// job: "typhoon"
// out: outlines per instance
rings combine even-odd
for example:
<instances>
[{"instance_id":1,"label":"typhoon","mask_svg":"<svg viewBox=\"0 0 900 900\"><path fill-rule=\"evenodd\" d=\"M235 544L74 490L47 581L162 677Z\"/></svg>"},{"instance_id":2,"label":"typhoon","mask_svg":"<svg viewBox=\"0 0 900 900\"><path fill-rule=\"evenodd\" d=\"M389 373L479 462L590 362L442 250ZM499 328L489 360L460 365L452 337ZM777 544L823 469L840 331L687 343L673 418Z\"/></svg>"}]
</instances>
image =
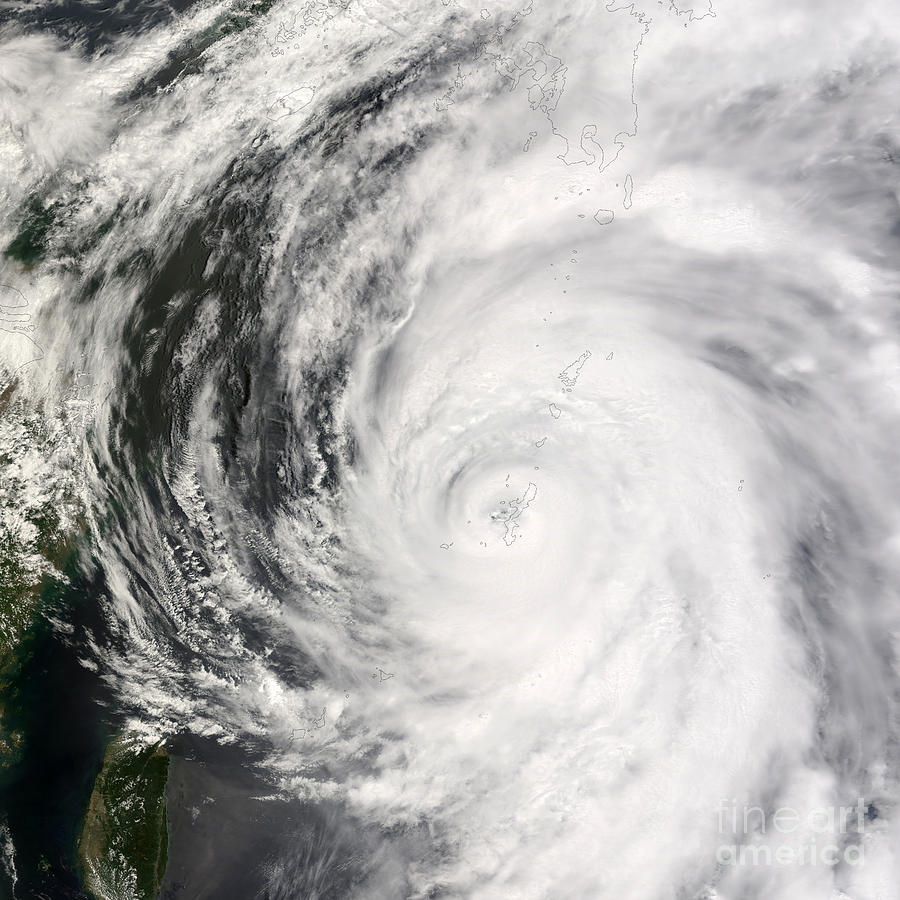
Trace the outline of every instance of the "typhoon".
<instances>
[{"instance_id":1,"label":"typhoon","mask_svg":"<svg viewBox=\"0 0 900 900\"><path fill-rule=\"evenodd\" d=\"M0 7L0 896L15 898L349 900L777 900L900 899L900 109L900 10L890 1L508 0L249 0L87 4L9 0Z\"/></svg>"}]
</instances>

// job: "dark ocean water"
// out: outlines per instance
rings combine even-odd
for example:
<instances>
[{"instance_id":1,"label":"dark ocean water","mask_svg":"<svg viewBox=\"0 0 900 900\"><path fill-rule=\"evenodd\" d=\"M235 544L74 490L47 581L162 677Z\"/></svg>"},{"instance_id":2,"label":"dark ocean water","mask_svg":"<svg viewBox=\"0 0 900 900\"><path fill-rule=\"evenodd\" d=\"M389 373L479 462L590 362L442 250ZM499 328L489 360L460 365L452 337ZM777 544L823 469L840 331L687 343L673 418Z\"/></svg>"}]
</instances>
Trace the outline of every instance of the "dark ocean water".
<instances>
[{"instance_id":1,"label":"dark ocean water","mask_svg":"<svg viewBox=\"0 0 900 900\"><path fill-rule=\"evenodd\" d=\"M100 626L99 601L103 591L102 577L85 578L73 558L65 569L70 585L49 585L42 594L41 609L69 622L75 628L71 635L64 634L41 617L20 647L20 663L6 709L8 727L24 735L23 759L0 776L0 806L4 811L16 846L17 897L83 898L75 851L81 820L112 729L105 711L114 695L96 674L79 663L85 652L82 642L86 629L95 634Z\"/></svg>"}]
</instances>

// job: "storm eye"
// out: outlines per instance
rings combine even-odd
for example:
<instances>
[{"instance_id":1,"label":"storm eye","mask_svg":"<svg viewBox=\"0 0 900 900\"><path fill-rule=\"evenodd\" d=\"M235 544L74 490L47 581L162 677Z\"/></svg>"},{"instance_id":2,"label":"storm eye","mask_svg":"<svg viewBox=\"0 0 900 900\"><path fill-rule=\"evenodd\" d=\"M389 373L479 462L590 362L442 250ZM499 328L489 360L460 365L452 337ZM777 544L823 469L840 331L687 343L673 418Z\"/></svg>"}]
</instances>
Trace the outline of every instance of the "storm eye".
<instances>
[{"instance_id":1,"label":"storm eye","mask_svg":"<svg viewBox=\"0 0 900 900\"><path fill-rule=\"evenodd\" d=\"M504 521L509 518L510 510L506 500L500 500L494 507L490 514L490 519L493 521Z\"/></svg>"}]
</instances>

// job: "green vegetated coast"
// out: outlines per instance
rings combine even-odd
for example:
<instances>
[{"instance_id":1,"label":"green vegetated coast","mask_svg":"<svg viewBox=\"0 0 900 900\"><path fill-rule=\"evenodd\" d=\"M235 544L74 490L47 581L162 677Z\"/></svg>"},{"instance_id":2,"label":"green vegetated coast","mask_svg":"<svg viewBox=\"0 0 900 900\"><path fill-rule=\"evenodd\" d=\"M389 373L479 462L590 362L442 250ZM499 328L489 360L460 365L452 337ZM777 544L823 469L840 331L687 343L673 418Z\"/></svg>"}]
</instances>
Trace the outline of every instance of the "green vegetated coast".
<instances>
[{"instance_id":1,"label":"green vegetated coast","mask_svg":"<svg viewBox=\"0 0 900 900\"><path fill-rule=\"evenodd\" d=\"M87 401L80 386L74 383L58 404L34 402L8 374L0 372L0 770L12 770L27 752L25 736L11 726L7 708L19 675L30 631L47 626L42 615L46 599L56 597L67 582L65 574L88 527L80 494L82 439ZM169 760L164 750L124 733L109 742L83 818L76 849L85 892L97 900L150 900L157 895L166 864L168 844L165 790Z\"/></svg>"},{"instance_id":2,"label":"green vegetated coast","mask_svg":"<svg viewBox=\"0 0 900 900\"><path fill-rule=\"evenodd\" d=\"M54 580L63 580L62 570L79 534L84 531L84 521L72 478L72 435L64 416L47 416L46 411L17 396L17 384L14 380L0 378L0 769L13 765L21 751L22 736L9 729L4 722L4 708L11 680L15 678L18 659L17 652L26 633L36 620L42 591Z\"/></svg>"},{"instance_id":3,"label":"green vegetated coast","mask_svg":"<svg viewBox=\"0 0 900 900\"><path fill-rule=\"evenodd\" d=\"M158 892L167 862L168 838L165 796L169 759L164 749L158 745L148 746L137 738L126 734L115 738L108 746L89 801L78 842L78 856L85 891L97 900L151 900Z\"/></svg>"},{"instance_id":4,"label":"green vegetated coast","mask_svg":"<svg viewBox=\"0 0 900 900\"><path fill-rule=\"evenodd\" d=\"M20 230L5 250L4 255L21 263L26 266L32 266L43 258L45 250L45 243L59 209L59 204L53 203L46 204L36 195L30 198L23 212Z\"/></svg>"}]
</instances>

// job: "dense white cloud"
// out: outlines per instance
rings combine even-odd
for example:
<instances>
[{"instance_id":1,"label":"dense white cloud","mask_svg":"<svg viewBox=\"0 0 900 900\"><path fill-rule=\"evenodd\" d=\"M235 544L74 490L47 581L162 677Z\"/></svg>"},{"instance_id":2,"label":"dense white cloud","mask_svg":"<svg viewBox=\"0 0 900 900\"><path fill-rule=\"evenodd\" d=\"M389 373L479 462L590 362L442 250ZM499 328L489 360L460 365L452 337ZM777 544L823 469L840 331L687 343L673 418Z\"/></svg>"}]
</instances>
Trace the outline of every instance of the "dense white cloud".
<instances>
[{"instance_id":1,"label":"dense white cloud","mask_svg":"<svg viewBox=\"0 0 900 900\"><path fill-rule=\"evenodd\" d=\"M60 250L34 271L4 264L40 310L48 368L83 358L104 390L92 436L98 509L114 499L128 514L95 530L96 554L107 576L109 629L124 639L98 661L143 729L162 736L184 731L267 745L267 771L283 793L334 809L366 839L369 878L354 896L542 897L895 897L897 546L897 270L897 15L888 4L724 4L692 11L661 3L465 7L456 3L307 8L282 2L249 30L209 43L196 68L163 90L128 97L184 41L205 33L223 12L212 7L90 60L41 38L10 38L0 77L13 87L2 113L29 189L53 170L65 223L52 233ZM720 802L802 809L854 805L861 796L879 812L864 825L865 866L720 866ZM276 897L304 879L283 859L270 873ZM34 90L73 111L34 106ZM323 849L319 888L337 865ZM30 191L10 181L5 194L21 203Z\"/></svg>"}]
</instances>

